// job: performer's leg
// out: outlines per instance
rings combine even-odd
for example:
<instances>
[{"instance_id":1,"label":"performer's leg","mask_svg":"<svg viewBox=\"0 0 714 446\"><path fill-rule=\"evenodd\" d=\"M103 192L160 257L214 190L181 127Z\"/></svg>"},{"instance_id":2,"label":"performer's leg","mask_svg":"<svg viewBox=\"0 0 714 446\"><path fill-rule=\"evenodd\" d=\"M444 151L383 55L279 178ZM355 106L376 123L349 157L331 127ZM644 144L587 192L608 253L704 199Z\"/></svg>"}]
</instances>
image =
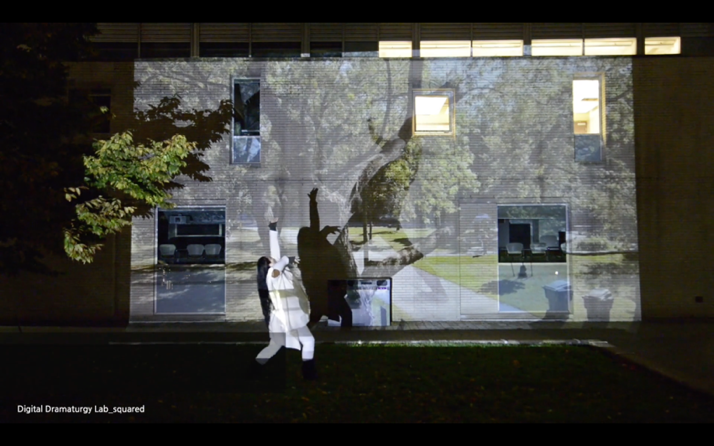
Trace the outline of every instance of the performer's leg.
<instances>
[{"instance_id":1,"label":"performer's leg","mask_svg":"<svg viewBox=\"0 0 714 446\"><path fill-rule=\"evenodd\" d=\"M307 361L313 359L314 355L315 343L314 337L308 328L309 327L302 327L297 330L298 334L298 338L302 346L302 360Z\"/></svg>"},{"instance_id":2,"label":"performer's leg","mask_svg":"<svg viewBox=\"0 0 714 446\"><path fill-rule=\"evenodd\" d=\"M263 349L256 357L256 361L261 364L265 364L271 358L285 345L285 334L271 335L271 340L268 346Z\"/></svg>"},{"instance_id":3,"label":"performer's leg","mask_svg":"<svg viewBox=\"0 0 714 446\"><path fill-rule=\"evenodd\" d=\"M317 380L317 375L316 366L314 356L314 348L315 342L313 336L307 327L303 327L297 330L299 340L302 345L302 371L304 379L309 380Z\"/></svg>"}]
</instances>

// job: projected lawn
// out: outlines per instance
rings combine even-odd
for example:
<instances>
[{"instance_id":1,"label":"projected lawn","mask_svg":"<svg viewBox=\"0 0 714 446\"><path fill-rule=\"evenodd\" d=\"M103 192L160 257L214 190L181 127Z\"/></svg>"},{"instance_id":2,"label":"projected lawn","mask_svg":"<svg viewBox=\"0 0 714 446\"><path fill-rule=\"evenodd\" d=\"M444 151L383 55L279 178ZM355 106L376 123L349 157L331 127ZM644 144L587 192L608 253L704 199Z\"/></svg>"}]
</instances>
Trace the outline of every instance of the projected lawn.
<instances>
[{"instance_id":1,"label":"projected lawn","mask_svg":"<svg viewBox=\"0 0 714 446\"><path fill-rule=\"evenodd\" d=\"M299 352L287 351L283 361L287 371L275 376L279 363L271 364L275 381L283 379L283 389L270 392L250 392L244 384L242 370L262 346L241 346L222 344L204 345L2 346L3 362L0 385L4 398L0 406L0 421L65 422L399 422L714 422L714 398L689 390L631 364L586 347L558 346L541 347L401 346L351 346L318 344L316 350L320 379L314 383L301 380ZM18 414L17 405L144 406L144 413L107 415L55 414ZM60 388L36 391L51 375L72 377L72 371L81 373L82 379L70 393ZM185 389L169 388L183 382Z\"/></svg>"}]
</instances>

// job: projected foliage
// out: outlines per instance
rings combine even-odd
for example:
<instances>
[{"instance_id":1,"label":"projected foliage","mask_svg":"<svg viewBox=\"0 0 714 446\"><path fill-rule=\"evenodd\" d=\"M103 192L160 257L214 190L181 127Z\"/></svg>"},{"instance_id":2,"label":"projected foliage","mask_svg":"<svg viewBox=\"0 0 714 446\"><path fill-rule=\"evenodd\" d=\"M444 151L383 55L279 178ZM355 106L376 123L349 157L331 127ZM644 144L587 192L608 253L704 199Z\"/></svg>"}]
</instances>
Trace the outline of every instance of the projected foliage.
<instances>
[{"instance_id":1,"label":"projected foliage","mask_svg":"<svg viewBox=\"0 0 714 446\"><path fill-rule=\"evenodd\" d=\"M636 242L634 155L634 125L630 59L609 58L505 59L476 58L441 60L336 59L313 60L277 60L217 59L206 61L137 62L136 73L142 86L136 97L139 108L152 101L159 91L180 94L191 108L209 108L234 95L232 79L260 79L260 165L235 165L232 138L227 138L205 157L213 168L212 196L227 197L240 209L231 210L255 223L263 246L254 255L267 250L268 230L262 223L275 216L286 226L307 225L307 193L314 187L320 188L320 216L324 223L342 228L336 242L352 275L358 276L354 253L373 236L373 227L389 224L394 228L408 226L422 237L401 237L390 257L366 261L362 276L389 277L438 248L455 244L460 203L485 197L496 202L542 204L556 198L590 226L589 236L606 235L613 249ZM603 73L605 81L606 139L602 163L595 165L576 162L573 129L573 78L582 73ZM442 89L454 92L455 135L414 135L414 91ZM350 238L350 230L360 235Z\"/></svg>"}]
</instances>

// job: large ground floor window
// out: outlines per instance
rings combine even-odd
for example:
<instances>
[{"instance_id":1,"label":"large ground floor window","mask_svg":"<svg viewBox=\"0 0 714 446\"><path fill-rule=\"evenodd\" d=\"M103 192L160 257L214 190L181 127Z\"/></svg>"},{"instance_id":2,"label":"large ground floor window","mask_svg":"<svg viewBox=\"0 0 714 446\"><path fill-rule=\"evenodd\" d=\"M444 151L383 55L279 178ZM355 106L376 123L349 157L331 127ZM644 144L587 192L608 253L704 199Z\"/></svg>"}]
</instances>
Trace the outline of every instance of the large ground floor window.
<instances>
[{"instance_id":1,"label":"large ground floor window","mask_svg":"<svg viewBox=\"0 0 714 446\"><path fill-rule=\"evenodd\" d=\"M225 207L193 207L157 211L157 244L156 299L155 312L163 314L225 314Z\"/></svg>"},{"instance_id":2,"label":"large ground floor window","mask_svg":"<svg viewBox=\"0 0 714 446\"><path fill-rule=\"evenodd\" d=\"M572 293L569 280L567 256L563 248L566 241L567 225L567 209L565 205L503 205L498 207L498 243L499 249L498 282L499 312L561 313L568 314L571 310Z\"/></svg>"}]
</instances>

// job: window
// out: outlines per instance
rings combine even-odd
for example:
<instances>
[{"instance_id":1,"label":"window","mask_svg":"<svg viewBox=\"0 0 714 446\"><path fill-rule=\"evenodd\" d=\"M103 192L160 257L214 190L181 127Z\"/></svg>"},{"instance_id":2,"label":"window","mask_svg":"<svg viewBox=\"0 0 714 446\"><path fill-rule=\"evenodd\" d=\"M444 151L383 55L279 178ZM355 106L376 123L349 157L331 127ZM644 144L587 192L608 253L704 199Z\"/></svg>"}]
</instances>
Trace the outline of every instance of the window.
<instances>
[{"instance_id":1,"label":"window","mask_svg":"<svg viewBox=\"0 0 714 446\"><path fill-rule=\"evenodd\" d=\"M342 57L342 42L310 42L310 57Z\"/></svg>"},{"instance_id":2,"label":"window","mask_svg":"<svg viewBox=\"0 0 714 446\"><path fill-rule=\"evenodd\" d=\"M95 133L109 134L110 132L111 90L107 89L95 89L90 91L89 98L92 103L98 110L96 117L96 121L94 129Z\"/></svg>"},{"instance_id":3,"label":"window","mask_svg":"<svg viewBox=\"0 0 714 446\"><path fill-rule=\"evenodd\" d=\"M234 106L233 133L233 151L232 162L239 164L259 164L261 157L260 120L260 81L256 79L235 79L233 85L234 96L233 100Z\"/></svg>"},{"instance_id":4,"label":"window","mask_svg":"<svg viewBox=\"0 0 714 446\"><path fill-rule=\"evenodd\" d=\"M645 39L645 55L681 54L681 41L680 37L651 37Z\"/></svg>"},{"instance_id":5,"label":"window","mask_svg":"<svg viewBox=\"0 0 714 446\"><path fill-rule=\"evenodd\" d=\"M412 57L412 45L410 41L379 41L379 57L386 58L399 57L404 58L408 58Z\"/></svg>"},{"instance_id":6,"label":"window","mask_svg":"<svg viewBox=\"0 0 714 446\"><path fill-rule=\"evenodd\" d=\"M344 44L344 52L346 57L377 57L379 54L379 43L375 41L354 41L356 42L349 41L345 41Z\"/></svg>"},{"instance_id":7,"label":"window","mask_svg":"<svg viewBox=\"0 0 714 446\"><path fill-rule=\"evenodd\" d=\"M565 317L570 312L572 295L570 286L568 270L568 256L564 249L567 241L568 221L567 206L559 204L520 204L518 205L499 205L497 209L499 258L498 271L499 276L498 285L499 312L506 313L526 312L531 314L560 313Z\"/></svg>"},{"instance_id":8,"label":"window","mask_svg":"<svg viewBox=\"0 0 714 446\"><path fill-rule=\"evenodd\" d=\"M225 42L227 43L219 42L215 43L211 42L201 42L199 45L199 51L200 57L249 57L249 44L245 42Z\"/></svg>"},{"instance_id":9,"label":"window","mask_svg":"<svg viewBox=\"0 0 714 446\"><path fill-rule=\"evenodd\" d=\"M225 266L226 260L225 207L194 207L190 208L161 209L157 210L156 291L155 312L162 314L225 314Z\"/></svg>"},{"instance_id":10,"label":"window","mask_svg":"<svg viewBox=\"0 0 714 446\"><path fill-rule=\"evenodd\" d=\"M579 56L583 55L583 39L558 39L554 40L532 40L532 56Z\"/></svg>"},{"instance_id":11,"label":"window","mask_svg":"<svg viewBox=\"0 0 714 446\"><path fill-rule=\"evenodd\" d=\"M98 53L97 60L102 61L130 61L136 59L138 56L138 44L135 42L98 42L93 44Z\"/></svg>"},{"instance_id":12,"label":"window","mask_svg":"<svg viewBox=\"0 0 714 446\"><path fill-rule=\"evenodd\" d=\"M420 44L420 57L470 57L471 53L470 41L422 41Z\"/></svg>"},{"instance_id":13,"label":"window","mask_svg":"<svg viewBox=\"0 0 714 446\"><path fill-rule=\"evenodd\" d=\"M575 153L575 160L581 162L602 162L602 149L604 144L603 83L603 76L593 76L573 79L573 106Z\"/></svg>"},{"instance_id":14,"label":"window","mask_svg":"<svg viewBox=\"0 0 714 446\"><path fill-rule=\"evenodd\" d=\"M140 58L167 58L186 57L190 57L190 43L171 43L159 42L155 43L141 43L140 50Z\"/></svg>"},{"instance_id":15,"label":"window","mask_svg":"<svg viewBox=\"0 0 714 446\"><path fill-rule=\"evenodd\" d=\"M252 57L277 58L297 58L301 57L301 42L254 42L252 45Z\"/></svg>"},{"instance_id":16,"label":"window","mask_svg":"<svg viewBox=\"0 0 714 446\"><path fill-rule=\"evenodd\" d=\"M92 133L103 134L109 134L110 130L111 90L102 88L88 89L71 89L69 92L69 101L75 104L80 104L87 107L87 115L92 123Z\"/></svg>"},{"instance_id":17,"label":"window","mask_svg":"<svg viewBox=\"0 0 714 446\"><path fill-rule=\"evenodd\" d=\"M585 39L585 49L584 54L587 56L612 55L636 55L636 38L604 38L600 39Z\"/></svg>"},{"instance_id":18,"label":"window","mask_svg":"<svg viewBox=\"0 0 714 446\"><path fill-rule=\"evenodd\" d=\"M454 90L415 90L414 95L414 133L417 135L454 135Z\"/></svg>"},{"instance_id":19,"label":"window","mask_svg":"<svg viewBox=\"0 0 714 446\"><path fill-rule=\"evenodd\" d=\"M524 52L523 40L496 40L494 41L472 41L472 51L473 57L490 57L513 56L523 56Z\"/></svg>"}]
</instances>

